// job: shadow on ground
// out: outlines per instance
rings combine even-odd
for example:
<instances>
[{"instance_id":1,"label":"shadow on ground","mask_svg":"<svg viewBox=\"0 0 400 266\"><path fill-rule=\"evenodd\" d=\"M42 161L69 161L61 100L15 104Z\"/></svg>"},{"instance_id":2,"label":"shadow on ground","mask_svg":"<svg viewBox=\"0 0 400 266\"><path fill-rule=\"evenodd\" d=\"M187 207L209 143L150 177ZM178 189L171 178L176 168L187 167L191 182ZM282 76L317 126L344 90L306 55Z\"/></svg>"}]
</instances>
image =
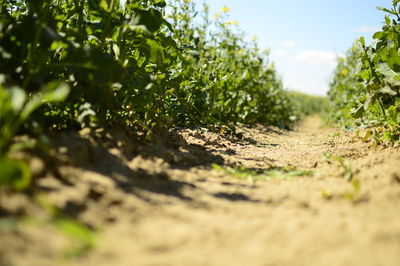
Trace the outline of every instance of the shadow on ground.
<instances>
[{"instance_id":1,"label":"shadow on ground","mask_svg":"<svg viewBox=\"0 0 400 266\"><path fill-rule=\"evenodd\" d=\"M54 156L50 159L52 167L45 167L50 170L46 175L51 175L61 182L63 186L46 185L46 182L38 182L38 189L54 193L58 190L62 191L66 187L77 187L86 185L85 192L80 201L76 202L68 201L58 207L72 217L77 217L86 210L86 200L101 201L107 192L106 188L99 190L88 175L100 177L103 183L110 183L120 191L134 196L149 203L154 203L149 195L153 193L189 202L195 200L183 192L186 189L192 190L197 188L194 184L173 178L167 173L167 169L187 169L200 166L208 166L213 163L223 164L223 158L214 154L201 145L188 144L178 132L172 132L157 138L153 143L145 143L134 138L122 129L113 130L83 130L79 132L66 132L54 134L50 137L54 152ZM46 163L50 164L49 157Z\"/></svg>"}]
</instances>

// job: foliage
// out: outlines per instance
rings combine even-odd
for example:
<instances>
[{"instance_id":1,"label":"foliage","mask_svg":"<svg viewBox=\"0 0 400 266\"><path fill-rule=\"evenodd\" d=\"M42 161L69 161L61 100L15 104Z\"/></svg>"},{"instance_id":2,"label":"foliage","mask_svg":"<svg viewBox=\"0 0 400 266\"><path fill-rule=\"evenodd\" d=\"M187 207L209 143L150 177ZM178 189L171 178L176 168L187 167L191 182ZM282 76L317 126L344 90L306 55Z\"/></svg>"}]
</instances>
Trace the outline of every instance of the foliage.
<instances>
[{"instance_id":1,"label":"foliage","mask_svg":"<svg viewBox=\"0 0 400 266\"><path fill-rule=\"evenodd\" d=\"M64 256L67 258L73 258L78 257L83 255L90 250L96 247L97 241L97 236L94 231L91 230L86 226L77 222L77 221L71 219L63 218L64 219L59 219L55 221L55 225L57 229L71 240L71 244L65 252Z\"/></svg>"},{"instance_id":2,"label":"foliage","mask_svg":"<svg viewBox=\"0 0 400 266\"><path fill-rule=\"evenodd\" d=\"M194 4L189 1L177 1L177 6L173 7L171 18L175 29L173 33L174 39L181 50L172 68L172 72L180 75L173 75L173 80L180 85L173 87L169 96L171 100L167 109L169 116L176 124L181 125L240 122L245 123L270 123L284 126L288 124L290 113L289 102L283 90L273 65L268 60L267 53L261 54L255 41L249 42L244 41L244 34L235 26L238 22L229 21L227 13L230 9L224 8L215 16L215 20L210 20L208 7L204 6L201 18L193 19L198 12Z\"/></svg>"},{"instance_id":3,"label":"foliage","mask_svg":"<svg viewBox=\"0 0 400 266\"><path fill-rule=\"evenodd\" d=\"M328 101L326 97L322 96L311 95L296 91L289 91L288 96L291 102L291 108L293 109L294 115L293 120L297 120L309 115L316 114L321 114L327 112L328 106Z\"/></svg>"},{"instance_id":4,"label":"foliage","mask_svg":"<svg viewBox=\"0 0 400 266\"><path fill-rule=\"evenodd\" d=\"M88 126L94 127L119 125L144 131L149 137L154 130L162 130L174 126L184 126L204 124L254 123L258 122L287 126L291 114L290 103L273 66L268 60L268 55L260 53L256 43L244 41L243 35L228 18L228 8L223 9L215 20L210 20L207 6L199 13L192 1L176 1L168 7L164 0L141 1L137 0L125 1L123 5L117 0L96 0L86 1L68 0L52 1L0 0L0 155L2 167L9 167L9 176L1 180L1 184L8 184L18 176L27 182L26 166L6 158L16 134L22 131L33 132L33 128L52 129L75 129Z\"/></svg>"},{"instance_id":5,"label":"foliage","mask_svg":"<svg viewBox=\"0 0 400 266\"><path fill-rule=\"evenodd\" d=\"M133 99L126 94L137 96L139 90L147 99L150 90L145 89L156 73L157 63L162 70L160 39L166 34L160 34L160 28L168 23L163 19L160 9L166 4L161 1L127 1L124 9L120 8L119 0L81 1L68 0L58 1L2 1L1 3L1 54L3 58L0 68L6 87L18 86L28 93L36 92L44 84L56 80L62 80L70 86L71 93L65 102L56 106L47 105L33 118L45 127L66 128L73 128L86 125L101 125L122 122L118 120L128 117L134 122L134 118L129 113L129 104ZM136 99L137 106L136 113L141 113L148 101L141 99Z\"/></svg>"},{"instance_id":6,"label":"foliage","mask_svg":"<svg viewBox=\"0 0 400 266\"><path fill-rule=\"evenodd\" d=\"M348 50L345 57L338 58L337 66L330 84L330 89L328 93L329 101L329 109L330 111L327 117L330 122L338 123L346 127L350 127L353 125L354 121L351 111L353 107L361 96L363 92L363 90L360 78L355 74L358 59L361 57L361 51L359 45L355 44L352 48Z\"/></svg>"},{"instance_id":7,"label":"foliage","mask_svg":"<svg viewBox=\"0 0 400 266\"><path fill-rule=\"evenodd\" d=\"M289 115L288 101L283 92L281 83L267 57L259 52L256 44L243 42L243 34L234 30L225 9L216 21L211 21L206 6L199 19L199 13L191 1L177 1L168 8L172 15L164 17L166 1L126 1L124 5L115 0L79 1L71 0L38 2L2 0L0 33L2 40L0 51L2 62L0 69L6 87L19 86L27 93L36 92L44 84L54 80L64 80L71 88L71 93L65 102L56 106L45 105L34 118L46 127L71 128L86 126L121 124L146 130L181 125L240 122L248 123L261 122L287 125Z\"/></svg>"},{"instance_id":8,"label":"foliage","mask_svg":"<svg viewBox=\"0 0 400 266\"><path fill-rule=\"evenodd\" d=\"M7 158L9 151L18 149L22 145L12 145L12 139L22 125L36 109L42 105L63 100L69 92L69 88L66 84L58 82L51 82L38 92L32 94L28 97L22 89L17 87L6 89L0 84L0 173L0 186L8 186L17 190L22 190L28 188L31 179L29 169L25 162L18 160Z\"/></svg>"},{"instance_id":9,"label":"foliage","mask_svg":"<svg viewBox=\"0 0 400 266\"><path fill-rule=\"evenodd\" d=\"M332 103L331 120L347 126L360 125L376 128L372 137L380 143L382 140L393 143L399 141L400 133L400 27L400 1L394 0L392 9L382 8L377 8L389 14L385 16L385 24L380 31L375 33L373 37L375 42L368 46L363 38L349 51L346 58L340 59L331 84L329 93L329 97Z\"/></svg>"},{"instance_id":10,"label":"foliage","mask_svg":"<svg viewBox=\"0 0 400 266\"><path fill-rule=\"evenodd\" d=\"M30 183L31 178L30 173L29 167L23 161L2 157L0 160L0 168L1 172L0 181L0 186L7 186L15 189L16 190L22 190L28 188Z\"/></svg>"}]
</instances>

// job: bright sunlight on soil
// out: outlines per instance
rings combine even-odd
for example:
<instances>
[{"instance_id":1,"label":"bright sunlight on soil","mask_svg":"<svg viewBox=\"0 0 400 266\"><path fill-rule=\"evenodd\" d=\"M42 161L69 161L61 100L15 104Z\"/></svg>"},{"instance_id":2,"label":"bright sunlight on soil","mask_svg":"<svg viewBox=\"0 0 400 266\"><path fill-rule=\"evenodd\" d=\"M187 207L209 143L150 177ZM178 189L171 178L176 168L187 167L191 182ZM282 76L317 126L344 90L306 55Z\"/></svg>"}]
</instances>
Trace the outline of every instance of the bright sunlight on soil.
<instances>
[{"instance_id":1,"label":"bright sunlight on soil","mask_svg":"<svg viewBox=\"0 0 400 266\"><path fill-rule=\"evenodd\" d=\"M52 136L57 165L47 165L44 159L31 154L29 159L36 167L35 173L46 177L39 179L37 202L51 202L58 208L99 233L83 232L73 240L68 234L59 234L60 226L45 222L47 213L28 200L28 195L2 195L2 212L24 214L40 218L13 225L12 221L1 226L0 265L105 265L264 265L336 265L377 265L398 266L400 261L400 153L398 148L374 148L354 137L354 133L322 127L318 116L307 118L292 131L286 131L271 127L237 128L237 138L229 137L225 128L219 129L219 135L204 129L176 129L161 138L162 142L145 146L136 144L123 130L105 131L84 130L77 134Z\"/></svg>"}]
</instances>

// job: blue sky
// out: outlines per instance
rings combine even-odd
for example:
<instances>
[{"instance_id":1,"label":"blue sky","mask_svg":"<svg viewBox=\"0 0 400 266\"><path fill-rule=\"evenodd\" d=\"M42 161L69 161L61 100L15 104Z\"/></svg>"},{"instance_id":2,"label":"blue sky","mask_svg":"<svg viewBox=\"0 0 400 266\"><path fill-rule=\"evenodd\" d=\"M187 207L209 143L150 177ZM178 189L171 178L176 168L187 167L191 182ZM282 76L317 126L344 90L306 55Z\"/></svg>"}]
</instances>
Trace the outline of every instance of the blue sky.
<instances>
[{"instance_id":1,"label":"blue sky","mask_svg":"<svg viewBox=\"0 0 400 266\"><path fill-rule=\"evenodd\" d=\"M253 36L257 36L259 45L263 49L267 48L271 50L270 58L274 62L286 88L294 89L313 94L325 95L328 89L328 83L335 66L335 58L351 47L355 39L364 36L370 41L372 34L380 28L384 19L384 13L376 9L377 6L390 7L392 0L277 0L209 0L205 2L211 6L212 15L225 6L230 7L230 20L239 20L241 29L245 31L249 39ZM199 3L199 9L204 0L194 0L195 3Z\"/></svg>"}]
</instances>

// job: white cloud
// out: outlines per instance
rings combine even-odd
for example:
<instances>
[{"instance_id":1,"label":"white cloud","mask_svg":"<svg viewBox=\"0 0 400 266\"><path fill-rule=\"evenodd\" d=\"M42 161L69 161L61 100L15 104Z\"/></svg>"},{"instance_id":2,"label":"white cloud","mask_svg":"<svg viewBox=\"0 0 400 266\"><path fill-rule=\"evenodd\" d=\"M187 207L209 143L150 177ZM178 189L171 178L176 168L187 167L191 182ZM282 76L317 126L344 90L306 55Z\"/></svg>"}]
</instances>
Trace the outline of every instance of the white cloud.
<instances>
[{"instance_id":1,"label":"white cloud","mask_svg":"<svg viewBox=\"0 0 400 266\"><path fill-rule=\"evenodd\" d=\"M359 33L374 33L381 30L381 27L377 26L359 26L361 27L354 28L353 31Z\"/></svg>"},{"instance_id":2,"label":"white cloud","mask_svg":"<svg viewBox=\"0 0 400 266\"><path fill-rule=\"evenodd\" d=\"M289 40L284 42L283 41L283 46L288 48L292 48L297 46L296 42Z\"/></svg>"},{"instance_id":3,"label":"white cloud","mask_svg":"<svg viewBox=\"0 0 400 266\"><path fill-rule=\"evenodd\" d=\"M337 53L330 51L310 50L305 50L301 52L296 56L297 60L304 63L315 65L335 65L338 57L344 57L344 53Z\"/></svg>"},{"instance_id":4,"label":"white cloud","mask_svg":"<svg viewBox=\"0 0 400 266\"><path fill-rule=\"evenodd\" d=\"M275 49L277 50L272 50L271 52L271 56L274 57L282 57L287 55L289 53L284 49Z\"/></svg>"}]
</instances>

